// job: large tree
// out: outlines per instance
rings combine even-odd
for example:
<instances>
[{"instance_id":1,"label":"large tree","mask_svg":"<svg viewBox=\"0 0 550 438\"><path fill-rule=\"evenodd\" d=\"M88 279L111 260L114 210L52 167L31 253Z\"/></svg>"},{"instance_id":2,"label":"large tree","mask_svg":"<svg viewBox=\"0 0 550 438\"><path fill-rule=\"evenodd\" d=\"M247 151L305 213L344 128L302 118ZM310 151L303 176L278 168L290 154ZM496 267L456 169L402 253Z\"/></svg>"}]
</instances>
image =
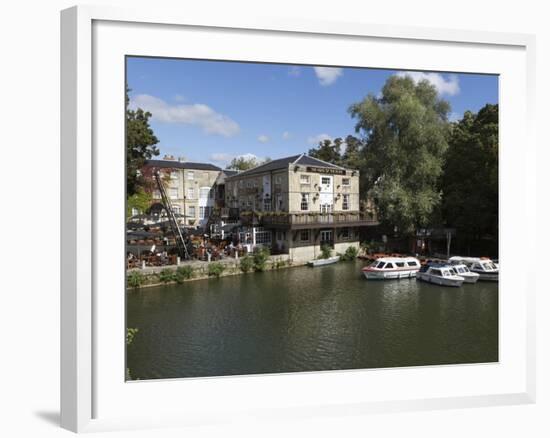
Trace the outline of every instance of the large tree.
<instances>
[{"instance_id":1,"label":"large tree","mask_svg":"<svg viewBox=\"0 0 550 438\"><path fill-rule=\"evenodd\" d=\"M155 135L149 124L149 120L152 114L140 108L133 110L129 108L129 101L128 92L130 91L127 87L126 98L126 161L127 183L126 189L128 198L141 192L144 184L144 180L141 175L140 171L143 166L145 161L160 154L156 146L159 141Z\"/></svg>"},{"instance_id":2,"label":"large tree","mask_svg":"<svg viewBox=\"0 0 550 438\"><path fill-rule=\"evenodd\" d=\"M463 236L466 240L476 240L485 235L491 235L496 240L498 233L498 105L487 104L477 114L467 111L461 120L453 124L444 174L442 180L443 202L443 214L449 226L456 227L459 236Z\"/></svg>"},{"instance_id":3,"label":"large tree","mask_svg":"<svg viewBox=\"0 0 550 438\"><path fill-rule=\"evenodd\" d=\"M226 168L232 170L244 171L258 166L272 160L270 158L266 158L263 160L256 158L258 157L244 155L246 156L239 156L232 159L230 163Z\"/></svg>"},{"instance_id":4,"label":"large tree","mask_svg":"<svg viewBox=\"0 0 550 438\"><path fill-rule=\"evenodd\" d=\"M443 170L444 159L448 146L449 125L447 119L450 108L448 102L439 98L435 87L425 80L416 83L410 76L391 76L384 85L380 96L369 95L361 101L352 105L349 109L350 114L356 119L356 132L360 133L364 142L361 176L364 189L368 189L374 198L380 218L386 225L395 226L402 232L407 233L429 225L433 214L441 199L438 182Z\"/></svg>"}]
</instances>

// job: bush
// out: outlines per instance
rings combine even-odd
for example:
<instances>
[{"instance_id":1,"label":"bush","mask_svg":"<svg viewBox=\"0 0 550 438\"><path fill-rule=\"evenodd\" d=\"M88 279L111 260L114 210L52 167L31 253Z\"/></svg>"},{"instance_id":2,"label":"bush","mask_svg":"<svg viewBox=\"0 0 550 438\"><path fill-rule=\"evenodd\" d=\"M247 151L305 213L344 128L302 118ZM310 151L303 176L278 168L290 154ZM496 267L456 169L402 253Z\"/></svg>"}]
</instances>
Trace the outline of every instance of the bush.
<instances>
[{"instance_id":1,"label":"bush","mask_svg":"<svg viewBox=\"0 0 550 438\"><path fill-rule=\"evenodd\" d=\"M260 272L264 271L266 268L267 261L269 257L270 253L268 249L266 248L257 248L254 250L253 259L253 266L255 271Z\"/></svg>"},{"instance_id":2,"label":"bush","mask_svg":"<svg viewBox=\"0 0 550 438\"><path fill-rule=\"evenodd\" d=\"M130 287L137 288L141 286L144 282L145 278L141 272L137 271L131 271L127 276L127 285Z\"/></svg>"},{"instance_id":3,"label":"bush","mask_svg":"<svg viewBox=\"0 0 550 438\"><path fill-rule=\"evenodd\" d=\"M185 266L181 266L176 269L175 277L175 281L179 284L183 283L184 281L189 279L193 277L194 273L194 270L192 266L186 265Z\"/></svg>"},{"instance_id":4,"label":"bush","mask_svg":"<svg viewBox=\"0 0 550 438\"><path fill-rule=\"evenodd\" d=\"M173 281L174 281L175 277L174 271L170 269L166 268L162 270L161 270L159 274L158 273L159 279L162 283L167 283Z\"/></svg>"},{"instance_id":5,"label":"bush","mask_svg":"<svg viewBox=\"0 0 550 438\"><path fill-rule=\"evenodd\" d=\"M138 328L127 328L126 335L126 344L128 345L132 344L133 341L135 336L139 330Z\"/></svg>"},{"instance_id":6,"label":"bush","mask_svg":"<svg viewBox=\"0 0 550 438\"><path fill-rule=\"evenodd\" d=\"M321 259L327 259L331 257L332 251L332 250L329 245L324 244L324 245L321 246L321 255L318 257Z\"/></svg>"},{"instance_id":7,"label":"bush","mask_svg":"<svg viewBox=\"0 0 550 438\"><path fill-rule=\"evenodd\" d=\"M344 254L340 256L340 259L344 261L349 261L353 260L357 257L358 253L358 251L356 247L355 246L351 246L346 249L346 250Z\"/></svg>"},{"instance_id":8,"label":"bush","mask_svg":"<svg viewBox=\"0 0 550 438\"><path fill-rule=\"evenodd\" d=\"M253 269L254 265L254 260L248 255L244 256L240 260L239 266L241 271L245 273L248 272Z\"/></svg>"},{"instance_id":9,"label":"bush","mask_svg":"<svg viewBox=\"0 0 550 438\"><path fill-rule=\"evenodd\" d=\"M273 264L272 268L275 269L279 269L285 267L286 263L285 260L278 258Z\"/></svg>"},{"instance_id":10,"label":"bush","mask_svg":"<svg viewBox=\"0 0 550 438\"><path fill-rule=\"evenodd\" d=\"M208 266L208 276L214 276L217 278L219 278L225 269L224 265L218 262L211 262Z\"/></svg>"}]
</instances>

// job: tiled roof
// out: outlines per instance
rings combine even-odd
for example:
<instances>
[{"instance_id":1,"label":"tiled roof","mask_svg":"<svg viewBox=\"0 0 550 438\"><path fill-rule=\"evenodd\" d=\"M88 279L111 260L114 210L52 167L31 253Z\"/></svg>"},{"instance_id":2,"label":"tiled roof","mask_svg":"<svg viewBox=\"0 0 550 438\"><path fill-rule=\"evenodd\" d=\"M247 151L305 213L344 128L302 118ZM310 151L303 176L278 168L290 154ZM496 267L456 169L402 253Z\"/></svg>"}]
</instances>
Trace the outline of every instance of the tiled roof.
<instances>
[{"instance_id":1,"label":"tiled roof","mask_svg":"<svg viewBox=\"0 0 550 438\"><path fill-rule=\"evenodd\" d=\"M187 162L178 161L174 160L147 160L145 163L146 166L149 166L161 168L173 168L184 169L201 170L219 171L223 170L219 167L209 163Z\"/></svg>"},{"instance_id":2,"label":"tiled roof","mask_svg":"<svg viewBox=\"0 0 550 438\"><path fill-rule=\"evenodd\" d=\"M275 170L284 169L288 168L289 164L323 167L341 169L345 169L341 167L304 154L299 155L295 155L274 160L268 162L243 172L238 173L238 177L244 176L248 176L268 172Z\"/></svg>"}]
</instances>

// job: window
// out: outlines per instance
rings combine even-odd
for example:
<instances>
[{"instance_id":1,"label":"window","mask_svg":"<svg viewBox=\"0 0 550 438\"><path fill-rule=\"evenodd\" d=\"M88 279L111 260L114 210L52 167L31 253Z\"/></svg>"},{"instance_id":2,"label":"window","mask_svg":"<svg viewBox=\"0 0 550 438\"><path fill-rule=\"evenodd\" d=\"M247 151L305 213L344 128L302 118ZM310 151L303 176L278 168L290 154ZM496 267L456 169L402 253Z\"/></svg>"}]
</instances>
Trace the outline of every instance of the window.
<instances>
[{"instance_id":1,"label":"window","mask_svg":"<svg viewBox=\"0 0 550 438\"><path fill-rule=\"evenodd\" d=\"M175 180L179 179L179 172L177 171L172 171L170 174L170 178Z\"/></svg>"},{"instance_id":2,"label":"window","mask_svg":"<svg viewBox=\"0 0 550 438\"><path fill-rule=\"evenodd\" d=\"M190 206L188 207L188 211L187 213L189 217L195 218L196 216L196 207L194 206Z\"/></svg>"},{"instance_id":3,"label":"window","mask_svg":"<svg viewBox=\"0 0 550 438\"><path fill-rule=\"evenodd\" d=\"M381 269L383 269L385 265L385 263L383 262L379 262L377 266L376 267L376 268Z\"/></svg>"},{"instance_id":4,"label":"window","mask_svg":"<svg viewBox=\"0 0 550 438\"><path fill-rule=\"evenodd\" d=\"M199 209L199 219L204 219L209 217L210 216L211 208L212 207L204 206L200 206Z\"/></svg>"},{"instance_id":5,"label":"window","mask_svg":"<svg viewBox=\"0 0 550 438\"><path fill-rule=\"evenodd\" d=\"M187 179L190 180L194 180L194 171L188 171L187 174Z\"/></svg>"},{"instance_id":6,"label":"window","mask_svg":"<svg viewBox=\"0 0 550 438\"><path fill-rule=\"evenodd\" d=\"M272 232L270 231L266 231L261 228L260 228L256 231L255 238L256 244L266 245L270 245L272 241Z\"/></svg>"},{"instance_id":7,"label":"window","mask_svg":"<svg viewBox=\"0 0 550 438\"><path fill-rule=\"evenodd\" d=\"M350 179L348 178L343 178L342 181L342 186L347 187L351 186L350 185Z\"/></svg>"},{"instance_id":8,"label":"window","mask_svg":"<svg viewBox=\"0 0 550 438\"><path fill-rule=\"evenodd\" d=\"M281 175L277 175L275 178L275 184L279 184L279 186L282 182L282 179Z\"/></svg>"},{"instance_id":9,"label":"window","mask_svg":"<svg viewBox=\"0 0 550 438\"><path fill-rule=\"evenodd\" d=\"M154 190L153 193L153 198L156 199L161 199L161 196L160 191L156 190Z\"/></svg>"},{"instance_id":10,"label":"window","mask_svg":"<svg viewBox=\"0 0 550 438\"><path fill-rule=\"evenodd\" d=\"M310 177L311 176L302 174L301 176L300 174L300 183L303 184L310 184Z\"/></svg>"},{"instance_id":11,"label":"window","mask_svg":"<svg viewBox=\"0 0 550 438\"><path fill-rule=\"evenodd\" d=\"M403 268L405 265L405 263L403 262L397 262L395 263L398 268Z\"/></svg>"},{"instance_id":12,"label":"window","mask_svg":"<svg viewBox=\"0 0 550 438\"><path fill-rule=\"evenodd\" d=\"M309 230L302 230L300 233L300 241L305 242L305 241L309 241Z\"/></svg>"},{"instance_id":13,"label":"window","mask_svg":"<svg viewBox=\"0 0 550 438\"><path fill-rule=\"evenodd\" d=\"M172 208L173 211L176 215L181 213L181 208L179 205L176 205L172 206Z\"/></svg>"},{"instance_id":14,"label":"window","mask_svg":"<svg viewBox=\"0 0 550 438\"><path fill-rule=\"evenodd\" d=\"M136 216L136 215L140 214L140 210L134 207L132 207L131 212L132 216Z\"/></svg>"},{"instance_id":15,"label":"window","mask_svg":"<svg viewBox=\"0 0 550 438\"><path fill-rule=\"evenodd\" d=\"M205 199L209 197L210 197L210 188L208 187L201 187L200 190L200 197L201 199Z\"/></svg>"},{"instance_id":16,"label":"window","mask_svg":"<svg viewBox=\"0 0 550 438\"><path fill-rule=\"evenodd\" d=\"M393 269L394 267L392 263L387 263L386 265L386 269Z\"/></svg>"},{"instance_id":17,"label":"window","mask_svg":"<svg viewBox=\"0 0 550 438\"><path fill-rule=\"evenodd\" d=\"M271 199L269 198L264 198L264 211L271 211Z\"/></svg>"},{"instance_id":18,"label":"window","mask_svg":"<svg viewBox=\"0 0 550 438\"><path fill-rule=\"evenodd\" d=\"M330 185L330 178L328 177L322 177L321 180L321 184L324 185Z\"/></svg>"},{"instance_id":19,"label":"window","mask_svg":"<svg viewBox=\"0 0 550 438\"><path fill-rule=\"evenodd\" d=\"M190 199L194 199L195 197L195 192L194 188L188 188L187 191L187 197Z\"/></svg>"},{"instance_id":20,"label":"window","mask_svg":"<svg viewBox=\"0 0 550 438\"><path fill-rule=\"evenodd\" d=\"M279 211L283 209L283 201L282 196L281 194L277 194L276 197L276 209Z\"/></svg>"},{"instance_id":21,"label":"window","mask_svg":"<svg viewBox=\"0 0 550 438\"><path fill-rule=\"evenodd\" d=\"M408 266L416 267L417 265L417 263L413 261L410 261L408 262L407 263Z\"/></svg>"},{"instance_id":22,"label":"window","mask_svg":"<svg viewBox=\"0 0 550 438\"><path fill-rule=\"evenodd\" d=\"M342 208L344 210L349 210L349 194L345 194L343 195Z\"/></svg>"},{"instance_id":23,"label":"window","mask_svg":"<svg viewBox=\"0 0 550 438\"><path fill-rule=\"evenodd\" d=\"M301 202L301 210L303 211L307 211L308 209L309 194L307 193L302 193Z\"/></svg>"},{"instance_id":24,"label":"window","mask_svg":"<svg viewBox=\"0 0 550 438\"><path fill-rule=\"evenodd\" d=\"M176 188L170 188L170 192L169 192L171 200L172 199L177 199L178 197L178 189Z\"/></svg>"},{"instance_id":25,"label":"window","mask_svg":"<svg viewBox=\"0 0 550 438\"><path fill-rule=\"evenodd\" d=\"M341 239L344 240L349 240L351 235L350 236L350 232L349 228L342 228L341 233Z\"/></svg>"},{"instance_id":26,"label":"window","mask_svg":"<svg viewBox=\"0 0 550 438\"><path fill-rule=\"evenodd\" d=\"M243 188L244 184L244 182L245 181L241 180L239 182L239 187L242 188Z\"/></svg>"},{"instance_id":27,"label":"window","mask_svg":"<svg viewBox=\"0 0 550 438\"><path fill-rule=\"evenodd\" d=\"M253 187L256 188L258 187L258 180L254 179L253 182Z\"/></svg>"}]
</instances>

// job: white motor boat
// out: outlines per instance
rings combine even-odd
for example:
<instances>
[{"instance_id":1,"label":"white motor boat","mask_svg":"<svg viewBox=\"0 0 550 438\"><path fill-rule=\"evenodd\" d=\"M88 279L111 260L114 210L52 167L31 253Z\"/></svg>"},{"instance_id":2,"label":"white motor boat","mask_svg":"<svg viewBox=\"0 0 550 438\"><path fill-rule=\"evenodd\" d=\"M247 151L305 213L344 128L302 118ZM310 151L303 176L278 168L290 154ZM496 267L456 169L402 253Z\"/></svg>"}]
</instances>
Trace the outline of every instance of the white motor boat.
<instances>
[{"instance_id":1,"label":"white motor boat","mask_svg":"<svg viewBox=\"0 0 550 438\"><path fill-rule=\"evenodd\" d=\"M427 264L420 269L420 270L416 275L416 279L443 286L460 287L463 283L465 279L462 276L456 275L452 266L444 264Z\"/></svg>"},{"instance_id":2,"label":"white motor boat","mask_svg":"<svg viewBox=\"0 0 550 438\"><path fill-rule=\"evenodd\" d=\"M454 264L452 265L451 265L456 275L463 277L465 283L476 283L478 280L480 276L479 274L475 272L471 272L468 267L464 264Z\"/></svg>"},{"instance_id":3,"label":"white motor boat","mask_svg":"<svg viewBox=\"0 0 550 438\"><path fill-rule=\"evenodd\" d=\"M377 280L391 279L410 278L415 277L421 266L419 260L413 257L384 257L376 260L370 265L363 268L362 271L364 275L367 279L379 279Z\"/></svg>"},{"instance_id":4,"label":"white motor boat","mask_svg":"<svg viewBox=\"0 0 550 438\"><path fill-rule=\"evenodd\" d=\"M494 262L489 259L480 258L474 257L466 257L454 256L449 259L450 264L464 264L468 267L471 272L478 273L480 281L498 281L499 273L499 268Z\"/></svg>"},{"instance_id":5,"label":"white motor boat","mask_svg":"<svg viewBox=\"0 0 550 438\"><path fill-rule=\"evenodd\" d=\"M335 257L331 257L324 259L317 259L307 262L307 265L311 267L317 267L331 264L336 263L340 260L340 256L333 256Z\"/></svg>"}]
</instances>

